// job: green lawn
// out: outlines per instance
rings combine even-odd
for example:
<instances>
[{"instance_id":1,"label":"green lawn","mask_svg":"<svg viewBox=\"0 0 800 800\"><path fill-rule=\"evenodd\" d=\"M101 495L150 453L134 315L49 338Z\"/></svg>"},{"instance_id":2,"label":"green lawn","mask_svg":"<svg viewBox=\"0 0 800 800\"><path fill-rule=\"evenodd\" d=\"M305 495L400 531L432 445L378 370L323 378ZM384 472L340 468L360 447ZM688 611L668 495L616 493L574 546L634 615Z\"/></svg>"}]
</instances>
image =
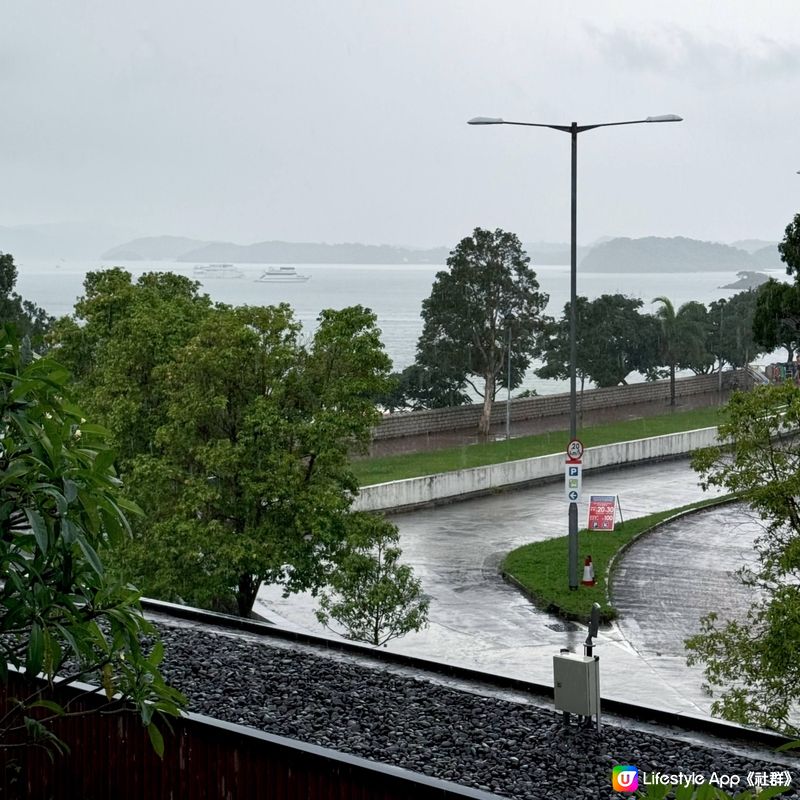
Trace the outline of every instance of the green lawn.
<instances>
[{"instance_id":1,"label":"green lawn","mask_svg":"<svg viewBox=\"0 0 800 800\"><path fill-rule=\"evenodd\" d=\"M353 462L353 469L361 486L532 457L564 452L569 438L566 430L482 444L473 444L432 451L376 458L363 458ZM589 447L713 426L718 423L718 407L704 408L583 428L578 434L585 446Z\"/></svg>"},{"instance_id":2,"label":"green lawn","mask_svg":"<svg viewBox=\"0 0 800 800\"><path fill-rule=\"evenodd\" d=\"M601 607L601 619L606 623L617 616L617 611L609 603L607 580L608 565L621 548L642 533L669 518L688 511L729 501L727 498L714 498L618 524L615 532L579 531L579 580L582 576L583 563L586 555L591 555L597 584L594 588L581 586L575 591L569 590L567 572L568 554L568 537L564 536L522 546L508 553L500 569L517 582L539 607L568 619L588 622L592 604L597 601Z\"/></svg>"}]
</instances>

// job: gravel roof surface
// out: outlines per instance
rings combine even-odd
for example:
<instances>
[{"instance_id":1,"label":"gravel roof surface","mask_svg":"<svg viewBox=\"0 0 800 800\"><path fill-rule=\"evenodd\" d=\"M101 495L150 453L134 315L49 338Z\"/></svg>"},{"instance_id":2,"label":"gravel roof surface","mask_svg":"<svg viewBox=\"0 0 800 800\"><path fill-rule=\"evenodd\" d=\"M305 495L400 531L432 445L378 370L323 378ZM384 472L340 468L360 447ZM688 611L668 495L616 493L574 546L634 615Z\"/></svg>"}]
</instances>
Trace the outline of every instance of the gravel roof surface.
<instances>
[{"instance_id":1,"label":"gravel roof surface","mask_svg":"<svg viewBox=\"0 0 800 800\"><path fill-rule=\"evenodd\" d=\"M546 708L457 690L434 682L299 649L213 633L205 629L158 625L167 652L161 669L167 679L188 696L190 711L371 759L520 800L547 800L624 797L611 789L611 769L616 765L634 765L642 771L672 775L687 773L738 775L745 789L748 772L785 770L780 757L763 761L605 723L599 736L593 728L565 727L560 714ZM792 769L792 791L781 797L800 798L800 771Z\"/></svg>"}]
</instances>

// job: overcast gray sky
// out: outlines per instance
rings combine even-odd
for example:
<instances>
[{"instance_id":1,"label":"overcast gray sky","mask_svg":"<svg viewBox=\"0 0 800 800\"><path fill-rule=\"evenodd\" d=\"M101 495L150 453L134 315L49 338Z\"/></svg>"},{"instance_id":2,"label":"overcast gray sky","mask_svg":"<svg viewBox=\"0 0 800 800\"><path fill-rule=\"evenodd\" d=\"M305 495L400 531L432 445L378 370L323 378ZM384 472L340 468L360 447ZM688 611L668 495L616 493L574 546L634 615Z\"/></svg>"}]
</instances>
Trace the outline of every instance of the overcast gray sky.
<instances>
[{"instance_id":1,"label":"overcast gray sky","mask_svg":"<svg viewBox=\"0 0 800 800\"><path fill-rule=\"evenodd\" d=\"M603 235L681 235L725 241L750 237L778 240L800 203L800 10L796 0L701 2L500 0L141 0L135 1L4 2L0 24L0 225L94 219L139 230L244 242L271 239L451 246L476 225L510 229L526 240L569 239L569 137L554 131L508 127L467 127L466 119L478 115L552 123L616 121L670 112L686 117L684 123L614 128L585 133L579 140L579 239L584 243Z\"/></svg>"}]
</instances>

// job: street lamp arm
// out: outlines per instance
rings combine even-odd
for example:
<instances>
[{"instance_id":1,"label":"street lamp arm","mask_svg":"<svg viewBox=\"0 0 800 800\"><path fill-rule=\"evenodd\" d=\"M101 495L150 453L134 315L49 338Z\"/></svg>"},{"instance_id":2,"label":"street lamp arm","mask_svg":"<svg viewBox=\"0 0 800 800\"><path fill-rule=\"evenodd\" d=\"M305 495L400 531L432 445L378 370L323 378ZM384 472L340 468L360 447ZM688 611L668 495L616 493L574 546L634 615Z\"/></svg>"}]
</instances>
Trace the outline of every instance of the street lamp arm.
<instances>
[{"instance_id":1,"label":"street lamp arm","mask_svg":"<svg viewBox=\"0 0 800 800\"><path fill-rule=\"evenodd\" d=\"M569 126L551 124L510 121L499 118L476 117L469 120L467 124L474 125L512 125L530 127L536 127L549 128L569 132L573 129Z\"/></svg>"},{"instance_id":2,"label":"street lamp arm","mask_svg":"<svg viewBox=\"0 0 800 800\"><path fill-rule=\"evenodd\" d=\"M529 127L542 127L574 134L602 127L661 122L678 122L683 121L681 117L673 114L668 115L652 116L644 119L614 122L583 125L571 124L573 125L564 125L511 121L500 118L486 117L476 117L469 120L467 124L474 125L511 125Z\"/></svg>"},{"instance_id":3,"label":"street lamp arm","mask_svg":"<svg viewBox=\"0 0 800 800\"><path fill-rule=\"evenodd\" d=\"M684 119L677 115L671 114L666 115L651 116L644 119L596 124L579 127L579 131L602 127L649 123L674 122L680 122Z\"/></svg>"}]
</instances>

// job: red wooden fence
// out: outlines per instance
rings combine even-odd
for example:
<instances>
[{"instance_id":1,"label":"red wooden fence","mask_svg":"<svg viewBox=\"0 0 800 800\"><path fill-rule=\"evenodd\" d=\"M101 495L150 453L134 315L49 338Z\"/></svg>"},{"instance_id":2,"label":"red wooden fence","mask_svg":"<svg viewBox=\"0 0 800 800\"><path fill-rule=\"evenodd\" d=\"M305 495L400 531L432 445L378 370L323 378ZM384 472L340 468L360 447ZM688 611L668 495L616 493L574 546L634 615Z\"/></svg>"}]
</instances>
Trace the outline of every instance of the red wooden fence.
<instances>
[{"instance_id":1,"label":"red wooden fence","mask_svg":"<svg viewBox=\"0 0 800 800\"><path fill-rule=\"evenodd\" d=\"M78 688L59 688L54 698L61 703L70 698L70 710L88 713L56 719L51 728L71 749L68 755L51 754L41 747L0 748L0 788L3 798L82 800L239 800L246 797L267 800L452 800L467 798L489 800L497 796L342 753L192 714L171 721L172 732L161 724L166 746L163 759L158 758L138 717L129 711L104 715L105 698L97 693L81 697ZM12 673L6 686L0 685L0 718L9 710L9 698L30 695L31 685Z\"/></svg>"}]
</instances>

